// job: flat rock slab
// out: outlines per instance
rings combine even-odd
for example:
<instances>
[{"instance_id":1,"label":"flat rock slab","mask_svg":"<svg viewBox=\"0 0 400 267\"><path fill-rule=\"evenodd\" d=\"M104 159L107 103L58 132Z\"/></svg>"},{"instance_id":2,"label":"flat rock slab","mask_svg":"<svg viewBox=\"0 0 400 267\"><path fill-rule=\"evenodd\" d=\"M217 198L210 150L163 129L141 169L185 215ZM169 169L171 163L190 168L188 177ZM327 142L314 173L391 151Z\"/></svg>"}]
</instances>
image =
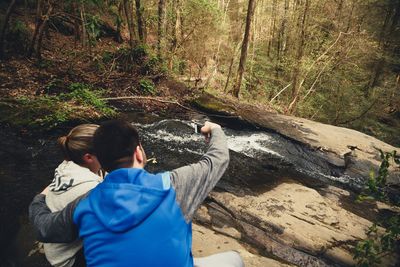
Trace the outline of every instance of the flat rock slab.
<instances>
[{"instance_id":1,"label":"flat rock slab","mask_svg":"<svg viewBox=\"0 0 400 267\"><path fill-rule=\"evenodd\" d=\"M283 263L276 260L249 252L249 248L237 240L200 225L196 224L193 224L193 248L192 250L194 257L203 257L208 256L213 254L227 251L232 250L239 252L244 262L246 267L283 267L294 266L292 265Z\"/></svg>"},{"instance_id":2,"label":"flat rock slab","mask_svg":"<svg viewBox=\"0 0 400 267\"><path fill-rule=\"evenodd\" d=\"M342 200L350 195L348 191L332 186L325 188L323 193L292 180L286 180L266 192L256 195L239 196L226 192L212 192L208 203L202 207L196 216L197 221L210 225L216 230L232 237L244 240L284 261L300 266L331 266L335 264L350 266L355 264L351 252L357 241L366 238L365 232L372 222L350 211L347 207L343 207Z\"/></svg>"}]
</instances>

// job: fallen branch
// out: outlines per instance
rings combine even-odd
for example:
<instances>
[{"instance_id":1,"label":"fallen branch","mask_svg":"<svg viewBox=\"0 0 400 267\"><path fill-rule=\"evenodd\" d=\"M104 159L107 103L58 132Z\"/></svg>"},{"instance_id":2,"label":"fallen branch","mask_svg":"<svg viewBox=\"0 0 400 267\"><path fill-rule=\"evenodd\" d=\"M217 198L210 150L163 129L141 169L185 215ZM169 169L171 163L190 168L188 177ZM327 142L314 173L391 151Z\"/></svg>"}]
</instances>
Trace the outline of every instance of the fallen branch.
<instances>
[{"instance_id":1,"label":"fallen branch","mask_svg":"<svg viewBox=\"0 0 400 267\"><path fill-rule=\"evenodd\" d=\"M340 39L342 35L348 35L353 33L351 32L339 32L338 36L334 42L327 48L327 50L320 55L311 65L307 70L305 75L304 76L304 77L300 83L299 89L300 88L301 88L305 81L305 80L310 72L313 68L328 52L337 44Z\"/></svg>"},{"instance_id":2,"label":"fallen branch","mask_svg":"<svg viewBox=\"0 0 400 267\"><path fill-rule=\"evenodd\" d=\"M318 80L326 68L329 64L330 62L333 58L332 56L320 71L317 75L313 83L302 100L304 101L311 92L313 91L314 87L316 84Z\"/></svg>"},{"instance_id":3,"label":"fallen branch","mask_svg":"<svg viewBox=\"0 0 400 267\"><path fill-rule=\"evenodd\" d=\"M234 115L224 115L208 114L185 106L176 101L167 100L155 97L137 96L124 96L122 97L118 97L100 98L100 100L105 100L103 101L115 100L134 99L152 100L164 103L174 104L184 109L194 112L206 115L212 117L231 118L240 118L240 116Z\"/></svg>"},{"instance_id":4,"label":"fallen branch","mask_svg":"<svg viewBox=\"0 0 400 267\"><path fill-rule=\"evenodd\" d=\"M154 97L138 96L124 96L122 97L118 97L102 98L99 100L106 100L104 101L115 100L134 99L141 99L148 100L152 100L164 103L174 104L179 106L187 110L194 111L194 110L179 103L180 102L174 101L166 100Z\"/></svg>"},{"instance_id":5,"label":"fallen branch","mask_svg":"<svg viewBox=\"0 0 400 267\"><path fill-rule=\"evenodd\" d=\"M284 91L293 83L289 83L288 85L283 88L283 89L278 92L278 94L271 99L270 102L271 103Z\"/></svg>"}]
</instances>

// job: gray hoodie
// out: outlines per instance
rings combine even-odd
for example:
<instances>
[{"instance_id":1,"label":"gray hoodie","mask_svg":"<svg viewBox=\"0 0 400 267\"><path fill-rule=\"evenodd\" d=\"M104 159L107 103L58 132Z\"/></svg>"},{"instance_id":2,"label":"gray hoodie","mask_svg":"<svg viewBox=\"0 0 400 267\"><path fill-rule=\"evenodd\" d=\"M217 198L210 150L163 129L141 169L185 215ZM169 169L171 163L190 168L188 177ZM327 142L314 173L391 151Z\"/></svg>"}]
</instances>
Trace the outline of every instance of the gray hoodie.
<instances>
[{"instance_id":1,"label":"gray hoodie","mask_svg":"<svg viewBox=\"0 0 400 267\"><path fill-rule=\"evenodd\" d=\"M95 174L88 169L80 166L71 161L64 161L56 168L54 178L49 187L49 191L46 197L46 203L52 212L62 210L66 205L80 196L86 193L98 185L102 181L101 177ZM69 267L73 265L75 260L75 254L82 248L82 243L79 239L69 243L44 243L44 249L47 260L54 266L59 267Z\"/></svg>"}]
</instances>

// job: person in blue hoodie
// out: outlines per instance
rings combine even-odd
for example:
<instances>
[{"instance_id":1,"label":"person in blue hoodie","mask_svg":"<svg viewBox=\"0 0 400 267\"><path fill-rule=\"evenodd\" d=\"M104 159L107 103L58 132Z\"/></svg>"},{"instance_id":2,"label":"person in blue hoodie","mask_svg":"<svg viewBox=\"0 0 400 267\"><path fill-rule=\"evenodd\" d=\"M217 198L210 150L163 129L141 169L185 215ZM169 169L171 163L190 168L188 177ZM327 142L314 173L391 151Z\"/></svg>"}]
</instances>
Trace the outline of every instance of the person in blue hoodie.
<instances>
[{"instance_id":1,"label":"person in blue hoodie","mask_svg":"<svg viewBox=\"0 0 400 267\"><path fill-rule=\"evenodd\" d=\"M57 243L70 242L78 238L82 238L87 266L105 266L109 267L140 266L164 267L219 266L243 267L244 265L238 253L234 251L213 255L205 258L193 259L192 252L192 220L195 212L225 172L229 162L229 151L227 147L226 138L220 126L207 121L200 131L209 138L209 148L199 162L167 172L156 174L149 173L144 168L146 161L146 155L141 145L138 132L130 123L121 121L109 121L100 126L94 136L94 151L101 165L108 173L103 182L88 193L67 205L62 211L51 213L45 202L46 189L34 198L29 208L30 219L36 229L38 241Z\"/></svg>"}]
</instances>

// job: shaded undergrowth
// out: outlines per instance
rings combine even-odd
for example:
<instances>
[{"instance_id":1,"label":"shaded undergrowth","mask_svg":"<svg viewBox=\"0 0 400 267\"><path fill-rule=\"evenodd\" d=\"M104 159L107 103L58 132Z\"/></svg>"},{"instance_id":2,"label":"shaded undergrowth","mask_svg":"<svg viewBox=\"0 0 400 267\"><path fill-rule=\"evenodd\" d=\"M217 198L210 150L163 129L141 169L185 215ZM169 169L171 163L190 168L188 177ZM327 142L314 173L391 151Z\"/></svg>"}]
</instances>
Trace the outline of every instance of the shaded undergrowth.
<instances>
[{"instance_id":1,"label":"shaded undergrowth","mask_svg":"<svg viewBox=\"0 0 400 267\"><path fill-rule=\"evenodd\" d=\"M105 90L94 88L89 85L80 83L72 83L67 87L67 91L56 95L50 95L46 94L33 97L20 96L16 98L8 98L0 100L0 123L19 128L27 128L37 130L49 130L69 121L90 121L102 118L110 118L116 116L117 112L104 101L100 98L105 94ZM54 84L50 83L46 89L50 90Z\"/></svg>"}]
</instances>

